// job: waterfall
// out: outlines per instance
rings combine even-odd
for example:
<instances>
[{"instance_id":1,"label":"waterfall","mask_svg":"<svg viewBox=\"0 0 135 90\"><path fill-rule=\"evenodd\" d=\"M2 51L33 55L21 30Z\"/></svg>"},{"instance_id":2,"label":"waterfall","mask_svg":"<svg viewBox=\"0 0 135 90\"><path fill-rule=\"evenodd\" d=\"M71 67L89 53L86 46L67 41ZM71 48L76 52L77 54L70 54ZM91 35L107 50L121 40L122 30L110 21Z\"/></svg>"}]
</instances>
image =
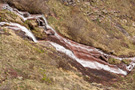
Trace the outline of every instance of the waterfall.
<instances>
[{"instance_id":1,"label":"waterfall","mask_svg":"<svg viewBox=\"0 0 135 90\"><path fill-rule=\"evenodd\" d=\"M118 70L116 66L116 68L114 67L115 68L111 67L107 66L108 65L101 64L97 62L94 61L94 62L83 60L76 57L72 52L72 51L69 50L58 44L51 42L50 42L56 49L56 50L64 53L70 57L78 62L84 67L86 67L94 69L101 70L102 69L113 73L127 75L127 72L120 69L118 67Z\"/></svg>"},{"instance_id":2,"label":"waterfall","mask_svg":"<svg viewBox=\"0 0 135 90\"><path fill-rule=\"evenodd\" d=\"M21 30L26 33L26 36L30 37L34 42L38 42L37 41L35 37L30 30L29 30L25 27L17 23L13 23L9 22L11 23L5 22L0 22L0 26L9 25L5 27L10 29L17 30Z\"/></svg>"}]
</instances>

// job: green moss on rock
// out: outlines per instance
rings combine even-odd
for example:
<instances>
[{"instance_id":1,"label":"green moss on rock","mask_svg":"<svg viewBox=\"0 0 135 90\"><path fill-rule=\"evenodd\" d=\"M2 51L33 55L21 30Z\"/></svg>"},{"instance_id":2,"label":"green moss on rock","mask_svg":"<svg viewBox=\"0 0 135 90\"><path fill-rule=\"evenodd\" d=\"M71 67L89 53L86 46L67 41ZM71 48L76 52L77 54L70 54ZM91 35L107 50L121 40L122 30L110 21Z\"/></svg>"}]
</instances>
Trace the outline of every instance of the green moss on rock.
<instances>
[{"instance_id":1,"label":"green moss on rock","mask_svg":"<svg viewBox=\"0 0 135 90\"><path fill-rule=\"evenodd\" d=\"M33 35L34 34L36 38L41 40L45 40L47 37L46 33L45 33L43 28L35 27L34 28L32 31Z\"/></svg>"},{"instance_id":2,"label":"green moss on rock","mask_svg":"<svg viewBox=\"0 0 135 90\"><path fill-rule=\"evenodd\" d=\"M108 61L110 64L114 64L114 65L122 63L121 62L121 61L117 59L111 58L109 58Z\"/></svg>"},{"instance_id":3,"label":"green moss on rock","mask_svg":"<svg viewBox=\"0 0 135 90\"><path fill-rule=\"evenodd\" d=\"M125 59L121 61L123 62L123 63L128 65L132 62L131 61L130 59Z\"/></svg>"}]
</instances>

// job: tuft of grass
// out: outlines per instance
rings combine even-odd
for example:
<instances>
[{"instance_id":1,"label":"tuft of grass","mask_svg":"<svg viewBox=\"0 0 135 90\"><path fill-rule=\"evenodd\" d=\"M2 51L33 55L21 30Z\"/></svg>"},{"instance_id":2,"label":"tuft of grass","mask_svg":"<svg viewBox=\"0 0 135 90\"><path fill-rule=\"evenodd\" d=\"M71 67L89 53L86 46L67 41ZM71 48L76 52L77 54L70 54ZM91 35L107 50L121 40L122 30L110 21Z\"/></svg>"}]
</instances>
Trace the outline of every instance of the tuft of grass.
<instances>
[{"instance_id":1,"label":"tuft of grass","mask_svg":"<svg viewBox=\"0 0 135 90\"><path fill-rule=\"evenodd\" d=\"M46 76L48 75L44 74L42 79L40 80L43 82L48 83L46 84L51 84L53 82Z\"/></svg>"},{"instance_id":2,"label":"tuft of grass","mask_svg":"<svg viewBox=\"0 0 135 90\"><path fill-rule=\"evenodd\" d=\"M122 62L128 65L132 62L131 61L130 59L125 59L123 60L122 61Z\"/></svg>"},{"instance_id":3,"label":"tuft of grass","mask_svg":"<svg viewBox=\"0 0 135 90\"><path fill-rule=\"evenodd\" d=\"M122 62L120 60L112 58L109 58L108 61L110 64L120 64Z\"/></svg>"},{"instance_id":4,"label":"tuft of grass","mask_svg":"<svg viewBox=\"0 0 135 90\"><path fill-rule=\"evenodd\" d=\"M42 49L36 48L32 48L39 53L43 53L46 52Z\"/></svg>"}]
</instances>

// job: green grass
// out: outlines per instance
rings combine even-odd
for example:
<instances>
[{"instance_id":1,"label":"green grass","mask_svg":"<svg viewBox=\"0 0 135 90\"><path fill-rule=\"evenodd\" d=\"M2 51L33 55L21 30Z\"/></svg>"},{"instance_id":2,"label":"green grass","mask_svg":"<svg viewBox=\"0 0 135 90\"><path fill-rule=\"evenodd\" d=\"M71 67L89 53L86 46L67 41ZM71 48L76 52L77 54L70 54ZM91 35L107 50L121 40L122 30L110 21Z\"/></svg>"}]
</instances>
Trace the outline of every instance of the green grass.
<instances>
[{"instance_id":1,"label":"green grass","mask_svg":"<svg viewBox=\"0 0 135 90\"><path fill-rule=\"evenodd\" d=\"M122 62L128 65L132 62L131 61L130 59L125 59L123 60L122 61Z\"/></svg>"},{"instance_id":2,"label":"green grass","mask_svg":"<svg viewBox=\"0 0 135 90\"><path fill-rule=\"evenodd\" d=\"M110 64L116 64L116 65L121 63L121 61L113 58L109 58L108 61Z\"/></svg>"}]
</instances>

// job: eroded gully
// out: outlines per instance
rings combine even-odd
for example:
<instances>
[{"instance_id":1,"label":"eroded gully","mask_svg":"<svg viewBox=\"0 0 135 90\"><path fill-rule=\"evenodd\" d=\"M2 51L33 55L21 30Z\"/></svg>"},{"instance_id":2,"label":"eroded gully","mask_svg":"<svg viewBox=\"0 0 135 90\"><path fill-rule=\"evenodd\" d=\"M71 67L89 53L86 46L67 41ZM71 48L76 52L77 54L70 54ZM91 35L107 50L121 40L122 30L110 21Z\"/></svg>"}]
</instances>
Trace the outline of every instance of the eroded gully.
<instances>
[{"instance_id":1,"label":"eroded gully","mask_svg":"<svg viewBox=\"0 0 135 90\"><path fill-rule=\"evenodd\" d=\"M56 50L66 54L67 55L71 58L75 60L79 63L84 67L85 67L98 70L105 70L114 73L124 75L126 75L134 68L135 64L135 57L129 58L122 58L107 54L93 47L80 44L68 39L63 37L56 32L47 22L46 17L45 19L44 15L32 15L27 12L23 12L19 11L16 9L11 7L7 4L2 4L2 9L5 9L10 11L16 14L24 20L24 21L27 20L33 19L37 21L40 27L44 28L45 32L48 36L48 42L56 48ZM38 42L35 37L31 32L30 30L29 30L25 27L17 23L7 22L0 22L0 26L1 26L14 30L20 30L26 33L27 36L31 38L34 42ZM118 65L109 64L107 61L108 57L109 59L110 57L115 59L122 60L124 59L128 59L132 60L130 64L128 65L124 64Z\"/></svg>"}]
</instances>

